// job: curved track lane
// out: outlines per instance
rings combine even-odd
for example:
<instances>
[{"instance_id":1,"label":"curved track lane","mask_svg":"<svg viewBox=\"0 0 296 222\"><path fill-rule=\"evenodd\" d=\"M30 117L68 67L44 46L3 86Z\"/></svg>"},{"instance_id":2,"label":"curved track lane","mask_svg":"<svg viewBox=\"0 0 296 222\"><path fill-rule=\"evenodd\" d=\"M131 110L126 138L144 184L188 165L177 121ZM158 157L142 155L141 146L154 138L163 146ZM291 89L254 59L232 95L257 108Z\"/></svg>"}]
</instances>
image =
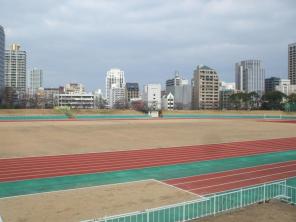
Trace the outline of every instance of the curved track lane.
<instances>
[{"instance_id":1,"label":"curved track lane","mask_svg":"<svg viewBox=\"0 0 296 222\"><path fill-rule=\"evenodd\" d=\"M142 168L148 167L177 164L209 160L253 155L265 153L287 151L296 149L296 138L285 138L281 139L263 140L204 145L179 147L125 151L68 155L54 156L32 157L5 159L0 159L0 182L14 181L21 180L71 175L93 173Z\"/></svg>"},{"instance_id":2,"label":"curved track lane","mask_svg":"<svg viewBox=\"0 0 296 222\"><path fill-rule=\"evenodd\" d=\"M260 166L234 170L217 173L188 177L168 180L163 182L200 195L206 195L212 193L223 192L229 190L238 189L242 187L250 186L258 184L263 183L284 179L292 177L296 177L296 159L295 161L291 161L273 164L269 164Z\"/></svg>"}]
</instances>

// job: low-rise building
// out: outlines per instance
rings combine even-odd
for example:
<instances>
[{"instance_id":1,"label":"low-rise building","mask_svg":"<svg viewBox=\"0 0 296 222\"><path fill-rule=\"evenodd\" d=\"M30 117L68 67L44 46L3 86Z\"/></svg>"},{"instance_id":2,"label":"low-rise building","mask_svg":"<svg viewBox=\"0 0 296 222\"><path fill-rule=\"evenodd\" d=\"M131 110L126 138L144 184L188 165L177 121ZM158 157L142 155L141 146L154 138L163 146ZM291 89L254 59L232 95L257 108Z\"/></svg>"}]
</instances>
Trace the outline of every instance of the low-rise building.
<instances>
[{"instance_id":1,"label":"low-rise building","mask_svg":"<svg viewBox=\"0 0 296 222\"><path fill-rule=\"evenodd\" d=\"M89 93L84 93L80 94L76 93L72 93L70 94L55 94L54 97L55 97L54 102L55 100L55 106L65 107L63 106L65 106L76 109L93 109L95 106L95 99L93 94Z\"/></svg>"},{"instance_id":2,"label":"low-rise building","mask_svg":"<svg viewBox=\"0 0 296 222\"><path fill-rule=\"evenodd\" d=\"M175 103L174 102L174 97L172 93L167 94L169 95L164 95L162 98L162 109L165 110L174 110Z\"/></svg>"},{"instance_id":3,"label":"low-rise building","mask_svg":"<svg viewBox=\"0 0 296 222\"><path fill-rule=\"evenodd\" d=\"M68 83L70 84L66 84L64 88L65 93L68 94L80 94L85 93L85 88L82 84L78 83Z\"/></svg>"},{"instance_id":4,"label":"low-rise building","mask_svg":"<svg viewBox=\"0 0 296 222\"><path fill-rule=\"evenodd\" d=\"M95 106L95 97L96 96L91 93L86 93L83 85L79 83L70 83L65 85L65 87L61 87L59 88L59 92L55 94L53 94L54 100L54 106L58 106L61 107L65 106L76 109L93 109Z\"/></svg>"},{"instance_id":5,"label":"low-rise building","mask_svg":"<svg viewBox=\"0 0 296 222\"><path fill-rule=\"evenodd\" d=\"M276 90L276 86L278 86L281 80L280 78L276 77L269 77L271 78L266 78L265 81L265 93L268 92L274 91Z\"/></svg>"},{"instance_id":6,"label":"low-rise building","mask_svg":"<svg viewBox=\"0 0 296 222\"><path fill-rule=\"evenodd\" d=\"M290 79L281 79L279 82L279 83L275 88L276 91L279 91L287 95L289 95L293 93L296 93L296 85L291 85L291 83Z\"/></svg>"}]
</instances>

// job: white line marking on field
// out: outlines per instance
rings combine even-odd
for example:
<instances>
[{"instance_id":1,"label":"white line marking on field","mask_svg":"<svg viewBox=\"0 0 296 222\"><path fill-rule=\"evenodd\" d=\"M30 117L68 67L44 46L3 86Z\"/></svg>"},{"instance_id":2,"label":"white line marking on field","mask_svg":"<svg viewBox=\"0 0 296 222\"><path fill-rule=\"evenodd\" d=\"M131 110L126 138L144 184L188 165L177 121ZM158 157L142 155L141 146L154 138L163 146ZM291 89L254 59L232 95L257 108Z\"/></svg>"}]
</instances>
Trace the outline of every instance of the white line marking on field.
<instances>
[{"instance_id":1,"label":"white line marking on field","mask_svg":"<svg viewBox=\"0 0 296 222\"><path fill-rule=\"evenodd\" d=\"M154 181L159 183L173 188L181 191L184 192L188 193L202 199L204 198L203 196L199 195L189 191L190 190L185 190L183 189L170 184L168 184L164 182L154 179L151 180L155 180Z\"/></svg>"}]
</instances>

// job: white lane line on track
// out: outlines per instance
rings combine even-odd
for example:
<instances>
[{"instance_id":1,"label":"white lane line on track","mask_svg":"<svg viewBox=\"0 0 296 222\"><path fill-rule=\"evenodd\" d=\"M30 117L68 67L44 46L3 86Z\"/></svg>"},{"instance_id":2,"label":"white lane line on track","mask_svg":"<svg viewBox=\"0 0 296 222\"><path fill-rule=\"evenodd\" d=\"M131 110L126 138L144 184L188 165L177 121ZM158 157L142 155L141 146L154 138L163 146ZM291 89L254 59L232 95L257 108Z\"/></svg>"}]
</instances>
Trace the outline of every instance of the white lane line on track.
<instances>
[{"instance_id":1,"label":"white lane line on track","mask_svg":"<svg viewBox=\"0 0 296 222\"><path fill-rule=\"evenodd\" d=\"M254 177L242 180L238 180L225 183L223 183L207 186L191 189L189 189L189 191L193 191L202 189L214 187L221 186L225 185L238 183L252 180L260 179L268 177L277 175L286 173L290 173L295 172L296 175L296 170L292 170L290 171L283 172L272 174L266 175L258 177ZM282 179L278 179L276 180L280 180Z\"/></svg>"},{"instance_id":2,"label":"white lane line on track","mask_svg":"<svg viewBox=\"0 0 296 222\"><path fill-rule=\"evenodd\" d=\"M221 178L225 178L233 176L247 174L251 173L265 171L267 170L278 169L292 166L296 166L296 161L294 161L295 163L288 165L272 167L256 170L246 171L248 172L235 173L227 175L220 176L208 178L202 179L198 179L185 182L175 183L177 184L171 184L177 186L179 185L188 184L200 181L204 181L216 179ZM228 172L232 172L230 171L224 171L225 173ZM241 169L237 169L235 170L239 170ZM245 167L244 169L246 169ZM203 176L202 174L201 176Z\"/></svg>"},{"instance_id":3,"label":"white lane line on track","mask_svg":"<svg viewBox=\"0 0 296 222\"><path fill-rule=\"evenodd\" d=\"M170 183L170 181L175 180L179 180L180 178L180 180L188 178L192 178L198 176L205 176L214 174L218 174L222 173L231 172L239 170L251 169L255 167L261 167L268 166L276 164L281 164L286 163L295 162L296 160L288 160L290 161L277 162L265 164L260 165L256 166L245 167L241 168L237 168L230 170L223 171L217 172L212 172L210 173L197 175L185 177L178 177L166 180L163 182ZM253 156L255 155L251 155L249 156Z\"/></svg>"},{"instance_id":4,"label":"white lane line on track","mask_svg":"<svg viewBox=\"0 0 296 222\"><path fill-rule=\"evenodd\" d=\"M184 192L185 192L198 197L199 198L204 198L204 197L198 194L194 193L193 193L188 190L183 189L170 184L168 184L164 182L154 179L151 180L153 180L164 185L168 186L181 191Z\"/></svg>"}]
</instances>

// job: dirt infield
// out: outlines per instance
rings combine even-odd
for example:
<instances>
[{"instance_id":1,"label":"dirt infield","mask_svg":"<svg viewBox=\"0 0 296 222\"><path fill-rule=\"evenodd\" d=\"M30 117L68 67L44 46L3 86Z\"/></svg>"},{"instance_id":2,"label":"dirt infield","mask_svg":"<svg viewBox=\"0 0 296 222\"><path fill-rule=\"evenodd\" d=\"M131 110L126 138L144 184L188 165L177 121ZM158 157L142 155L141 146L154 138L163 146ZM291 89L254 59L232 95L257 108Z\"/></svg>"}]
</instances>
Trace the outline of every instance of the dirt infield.
<instances>
[{"instance_id":1,"label":"dirt infield","mask_svg":"<svg viewBox=\"0 0 296 222\"><path fill-rule=\"evenodd\" d=\"M265 204L258 204L247 207L240 210L236 210L229 213L222 214L201 219L194 221L199 222L238 222L236 221L243 222L254 222L258 221L263 222L295 222L296 214L296 207L277 201L272 201Z\"/></svg>"},{"instance_id":2,"label":"dirt infield","mask_svg":"<svg viewBox=\"0 0 296 222\"><path fill-rule=\"evenodd\" d=\"M136 149L158 147L166 147L203 144L262 139L292 137L296 136L296 128L295 124L264 122L253 120L223 120L197 119L177 120L169 119L167 120L110 120L88 121L58 122L4 122L0 123L0 138L1 142L0 153L0 158L28 156L52 155L95 152Z\"/></svg>"},{"instance_id":3,"label":"dirt infield","mask_svg":"<svg viewBox=\"0 0 296 222\"><path fill-rule=\"evenodd\" d=\"M64 222L77 221L111 215L143 210L176 203L199 198L199 197L173 187L165 185L159 182L152 180L138 182L121 184L80 189L61 192L56 192L10 198L4 199L0 199L0 211L1 215L5 221L14 222L54 222Z\"/></svg>"}]
</instances>

